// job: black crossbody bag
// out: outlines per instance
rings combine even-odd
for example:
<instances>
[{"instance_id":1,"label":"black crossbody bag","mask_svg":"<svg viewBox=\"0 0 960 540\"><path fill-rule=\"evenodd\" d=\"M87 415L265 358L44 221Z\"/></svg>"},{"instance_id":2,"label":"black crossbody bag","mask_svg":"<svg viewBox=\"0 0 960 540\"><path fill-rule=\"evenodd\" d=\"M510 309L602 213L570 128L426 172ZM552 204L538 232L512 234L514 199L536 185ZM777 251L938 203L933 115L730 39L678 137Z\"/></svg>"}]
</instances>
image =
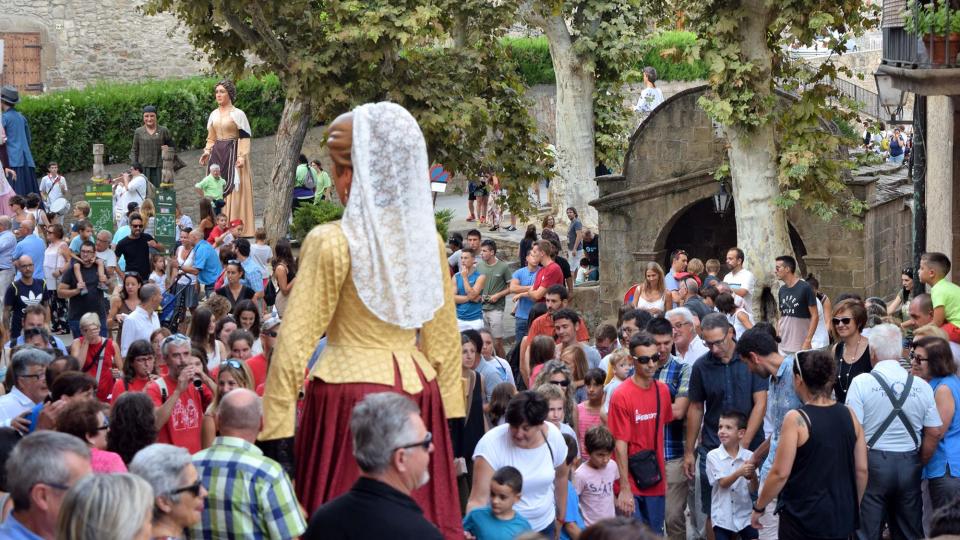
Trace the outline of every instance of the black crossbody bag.
<instances>
[{"instance_id":1,"label":"black crossbody bag","mask_svg":"<svg viewBox=\"0 0 960 540\"><path fill-rule=\"evenodd\" d=\"M658 381L654 380L654 387L656 394L656 404L654 442L654 450L641 450L629 456L628 461L628 470L637 488L642 490L653 486L661 482L662 478L658 456L658 443L661 435L659 431L660 399Z\"/></svg>"}]
</instances>

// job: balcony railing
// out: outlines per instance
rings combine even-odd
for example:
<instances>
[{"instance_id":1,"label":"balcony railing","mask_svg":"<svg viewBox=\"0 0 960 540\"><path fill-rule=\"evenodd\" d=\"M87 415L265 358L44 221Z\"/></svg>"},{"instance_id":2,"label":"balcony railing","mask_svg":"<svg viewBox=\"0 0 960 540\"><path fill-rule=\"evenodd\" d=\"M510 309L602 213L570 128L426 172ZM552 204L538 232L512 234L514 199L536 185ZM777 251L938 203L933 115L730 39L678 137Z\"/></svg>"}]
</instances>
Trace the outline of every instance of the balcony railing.
<instances>
[{"instance_id":1,"label":"balcony railing","mask_svg":"<svg viewBox=\"0 0 960 540\"><path fill-rule=\"evenodd\" d=\"M897 20L893 24L887 25L883 28L882 64L897 68L912 69L950 69L960 67L957 58L960 51L960 35L950 32L924 35L920 36L906 32L904 28L905 18L912 17L919 21L918 9L912 14L905 12L891 13L887 13L887 7L885 3L885 16ZM948 1L945 12L941 12L948 21L959 16L956 10L951 10ZM928 0L917 0L918 4L927 3ZM936 2L940 11L940 3Z\"/></svg>"}]
</instances>

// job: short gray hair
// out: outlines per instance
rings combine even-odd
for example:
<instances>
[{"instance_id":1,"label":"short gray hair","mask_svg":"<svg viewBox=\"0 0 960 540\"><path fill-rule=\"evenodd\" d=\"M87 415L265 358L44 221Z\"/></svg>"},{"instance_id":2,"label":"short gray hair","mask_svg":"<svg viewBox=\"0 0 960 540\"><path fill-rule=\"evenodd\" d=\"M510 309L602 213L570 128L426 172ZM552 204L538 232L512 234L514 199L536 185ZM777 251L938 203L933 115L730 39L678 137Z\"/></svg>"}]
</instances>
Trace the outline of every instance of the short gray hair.
<instances>
[{"instance_id":1,"label":"short gray hair","mask_svg":"<svg viewBox=\"0 0 960 540\"><path fill-rule=\"evenodd\" d=\"M870 330L868 338L869 347L876 357L878 361L889 360L899 360L902 356L902 333L899 327L888 323L873 326Z\"/></svg>"},{"instance_id":2,"label":"short gray hair","mask_svg":"<svg viewBox=\"0 0 960 540\"><path fill-rule=\"evenodd\" d=\"M163 497L174 503L179 502L179 496L172 493L179 488L184 470L192 464L192 456L186 449L168 444L156 443L144 448L137 453L129 465L129 471L139 476L148 482L153 489L155 497Z\"/></svg>"},{"instance_id":3,"label":"short gray hair","mask_svg":"<svg viewBox=\"0 0 960 540\"><path fill-rule=\"evenodd\" d=\"M705 332L710 330L721 329L725 332L732 328L731 324L724 314L715 312L707 314L701 322L701 331Z\"/></svg>"},{"instance_id":4,"label":"short gray hair","mask_svg":"<svg viewBox=\"0 0 960 540\"><path fill-rule=\"evenodd\" d=\"M64 499L57 527L57 537L78 540L127 540L136 537L146 518L150 516L155 502L152 488L146 481L135 475L127 473L118 474L93 474L82 479L70 489Z\"/></svg>"},{"instance_id":5,"label":"short gray hair","mask_svg":"<svg viewBox=\"0 0 960 540\"><path fill-rule=\"evenodd\" d=\"M16 510L28 510L31 504L30 492L34 486L41 483L50 485L54 484L65 485L70 481L71 473L63 454L71 453L88 460L90 459L90 450L84 442L75 436L53 431L42 430L33 433L24 438L15 446L6 463L7 485Z\"/></svg>"},{"instance_id":6,"label":"short gray hair","mask_svg":"<svg viewBox=\"0 0 960 540\"><path fill-rule=\"evenodd\" d=\"M221 169L220 165L216 163L212 163L211 165L210 163L208 170L212 172L214 170L220 171Z\"/></svg>"},{"instance_id":7,"label":"short gray hair","mask_svg":"<svg viewBox=\"0 0 960 540\"><path fill-rule=\"evenodd\" d=\"M685 321L695 325L696 321L695 317L693 313L689 308L682 307L678 307L670 310L666 312L665 317L669 320L674 317L680 317Z\"/></svg>"},{"instance_id":8,"label":"short gray hair","mask_svg":"<svg viewBox=\"0 0 960 540\"><path fill-rule=\"evenodd\" d=\"M684 287L685 286L689 293L694 295L698 295L700 290L700 286L696 280L692 278L687 278L683 280Z\"/></svg>"},{"instance_id":9,"label":"short gray hair","mask_svg":"<svg viewBox=\"0 0 960 540\"><path fill-rule=\"evenodd\" d=\"M650 66L645 66L642 71L646 74L649 81L653 83L657 81L658 77L657 71L654 67Z\"/></svg>"},{"instance_id":10,"label":"short gray hair","mask_svg":"<svg viewBox=\"0 0 960 540\"><path fill-rule=\"evenodd\" d=\"M0 230L10 230L12 226L12 220L9 216L3 215L0 218Z\"/></svg>"},{"instance_id":11,"label":"short gray hair","mask_svg":"<svg viewBox=\"0 0 960 540\"><path fill-rule=\"evenodd\" d=\"M46 368L54 358L51 355L38 348L31 346L25 346L19 350L12 356L11 363L11 369L13 373L14 383L18 382L19 377L26 374L28 368L32 366L40 366Z\"/></svg>"},{"instance_id":12,"label":"short gray hair","mask_svg":"<svg viewBox=\"0 0 960 540\"><path fill-rule=\"evenodd\" d=\"M369 474L381 473L389 467L393 453L399 447L413 442L414 430L409 417L420 413L419 408L413 401L401 394L393 392L384 392L367 395L353 410L350 422L355 457L361 470Z\"/></svg>"},{"instance_id":13,"label":"short gray hair","mask_svg":"<svg viewBox=\"0 0 960 540\"><path fill-rule=\"evenodd\" d=\"M187 346L188 348L192 346L192 344L189 338L181 334L176 334L165 337L161 342L161 354L166 356L170 347L173 346Z\"/></svg>"},{"instance_id":14,"label":"short gray hair","mask_svg":"<svg viewBox=\"0 0 960 540\"><path fill-rule=\"evenodd\" d=\"M156 284L152 283L146 283L139 289L138 296L140 302L146 302L150 300L156 296L162 294L160 288Z\"/></svg>"}]
</instances>

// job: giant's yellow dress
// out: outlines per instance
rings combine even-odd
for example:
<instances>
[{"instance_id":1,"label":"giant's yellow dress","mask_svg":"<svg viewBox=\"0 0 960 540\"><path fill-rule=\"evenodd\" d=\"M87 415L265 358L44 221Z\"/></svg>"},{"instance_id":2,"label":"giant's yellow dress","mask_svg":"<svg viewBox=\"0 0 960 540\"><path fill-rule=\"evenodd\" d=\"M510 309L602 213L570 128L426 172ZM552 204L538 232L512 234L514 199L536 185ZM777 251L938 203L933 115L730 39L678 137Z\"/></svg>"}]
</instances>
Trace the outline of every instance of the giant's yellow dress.
<instances>
[{"instance_id":1,"label":"giant's yellow dress","mask_svg":"<svg viewBox=\"0 0 960 540\"><path fill-rule=\"evenodd\" d=\"M457 327L451 280L442 279L445 301L434 317L420 329L418 348L417 332L381 320L366 308L359 296L351 274L351 258L346 238L338 222L316 227L307 236L302 247L297 278L284 315L277 346L268 373L264 402L264 424L260 440L272 440L293 436L298 393L303 383L306 365L320 337L326 332L329 342L312 372L296 443L297 491L307 512L348 490L359 471L350 451L349 411L366 393L395 389L408 394L420 404L422 415L437 444L431 459L431 483L414 494L428 517L448 536L460 533L456 491L446 419L464 417L464 405L460 337ZM446 255L443 242L438 235L436 244L445 276ZM416 495L425 488L436 493ZM444 529L444 521L457 521ZM452 497L447 501L435 501L439 497Z\"/></svg>"}]
</instances>

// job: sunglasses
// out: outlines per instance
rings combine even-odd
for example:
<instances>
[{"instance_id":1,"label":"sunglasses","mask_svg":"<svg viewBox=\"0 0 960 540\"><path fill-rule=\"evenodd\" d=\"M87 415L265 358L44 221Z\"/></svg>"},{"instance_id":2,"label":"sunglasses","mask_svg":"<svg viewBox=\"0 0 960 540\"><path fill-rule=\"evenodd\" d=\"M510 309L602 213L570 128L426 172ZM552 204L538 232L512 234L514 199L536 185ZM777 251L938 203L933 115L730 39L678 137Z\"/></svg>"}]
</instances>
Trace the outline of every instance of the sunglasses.
<instances>
[{"instance_id":1,"label":"sunglasses","mask_svg":"<svg viewBox=\"0 0 960 540\"><path fill-rule=\"evenodd\" d=\"M570 385L570 381L566 379L562 380L564 381L550 381L550 384L558 385L564 388L566 388Z\"/></svg>"},{"instance_id":2,"label":"sunglasses","mask_svg":"<svg viewBox=\"0 0 960 540\"><path fill-rule=\"evenodd\" d=\"M45 334L45 330L41 328L31 328L23 331L23 337L28 338L38 336L42 336Z\"/></svg>"},{"instance_id":3,"label":"sunglasses","mask_svg":"<svg viewBox=\"0 0 960 540\"><path fill-rule=\"evenodd\" d=\"M105 431L110 429L110 425L108 417L104 419L104 423L102 426L98 426L97 430L100 431Z\"/></svg>"},{"instance_id":4,"label":"sunglasses","mask_svg":"<svg viewBox=\"0 0 960 540\"><path fill-rule=\"evenodd\" d=\"M659 360L659 355L652 355L648 356L644 355L640 356L636 355L631 355L634 360L642 364L647 364L653 361L655 362Z\"/></svg>"},{"instance_id":5,"label":"sunglasses","mask_svg":"<svg viewBox=\"0 0 960 540\"><path fill-rule=\"evenodd\" d=\"M429 451L431 444L432 446L433 440L432 433L427 431L425 438L421 441L416 442L401 446L397 447L396 450L405 449L409 449L413 448L422 447L425 451Z\"/></svg>"},{"instance_id":6,"label":"sunglasses","mask_svg":"<svg viewBox=\"0 0 960 540\"><path fill-rule=\"evenodd\" d=\"M174 341L190 341L188 337L180 333L176 333L166 337L161 341L161 347L163 347L167 344Z\"/></svg>"},{"instance_id":7,"label":"sunglasses","mask_svg":"<svg viewBox=\"0 0 960 540\"><path fill-rule=\"evenodd\" d=\"M222 362L220 366L228 366L237 369L242 370L243 366L240 361L233 359L229 359Z\"/></svg>"},{"instance_id":8,"label":"sunglasses","mask_svg":"<svg viewBox=\"0 0 960 540\"><path fill-rule=\"evenodd\" d=\"M189 492L195 497L199 497L203 486L202 482L199 478L196 482L190 485L178 488L172 491L169 495L177 495L181 493Z\"/></svg>"},{"instance_id":9,"label":"sunglasses","mask_svg":"<svg viewBox=\"0 0 960 540\"><path fill-rule=\"evenodd\" d=\"M263 331L262 330L261 335L265 335L271 337L277 337L279 332L272 330L269 331Z\"/></svg>"},{"instance_id":10,"label":"sunglasses","mask_svg":"<svg viewBox=\"0 0 960 540\"><path fill-rule=\"evenodd\" d=\"M831 319L834 326L842 325L847 326L845 325L849 325L853 318L849 317L835 317Z\"/></svg>"},{"instance_id":11,"label":"sunglasses","mask_svg":"<svg viewBox=\"0 0 960 540\"><path fill-rule=\"evenodd\" d=\"M142 276L136 271L129 271L125 273L125 277L132 277L139 278Z\"/></svg>"}]
</instances>

